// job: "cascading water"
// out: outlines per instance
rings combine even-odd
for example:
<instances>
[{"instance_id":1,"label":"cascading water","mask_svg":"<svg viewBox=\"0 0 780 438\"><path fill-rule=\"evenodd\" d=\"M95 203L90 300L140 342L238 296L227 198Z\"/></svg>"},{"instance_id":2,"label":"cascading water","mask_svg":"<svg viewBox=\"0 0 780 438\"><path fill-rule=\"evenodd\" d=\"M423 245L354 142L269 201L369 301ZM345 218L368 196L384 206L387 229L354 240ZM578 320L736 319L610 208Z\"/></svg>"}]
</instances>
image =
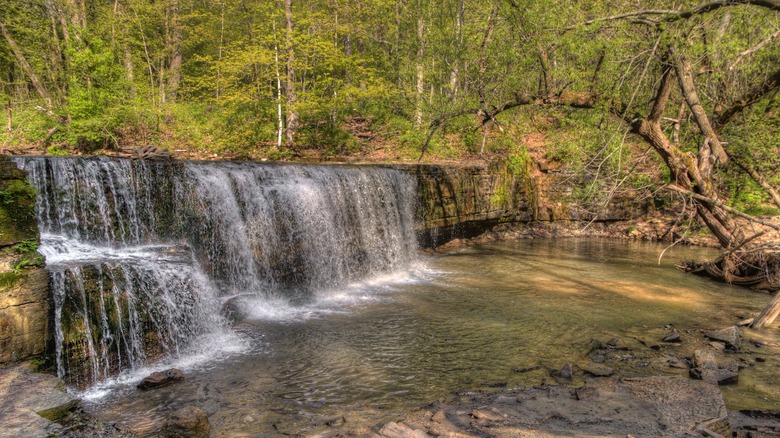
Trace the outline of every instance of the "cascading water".
<instances>
[{"instance_id":1,"label":"cascading water","mask_svg":"<svg viewBox=\"0 0 780 438\"><path fill-rule=\"evenodd\" d=\"M58 374L76 386L85 387L121 370L132 369L166 355L177 355L198 336L227 328L222 306L239 315L247 300L278 299L299 303L315 299L319 291L329 290L366 277L405 269L413 260L417 243L414 227L415 180L411 175L389 168L349 166L314 166L257 164L133 161L124 159L16 157L17 164L24 169L39 192L37 208L41 235L41 250L47 261L54 296Z\"/></svg>"}]
</instances>

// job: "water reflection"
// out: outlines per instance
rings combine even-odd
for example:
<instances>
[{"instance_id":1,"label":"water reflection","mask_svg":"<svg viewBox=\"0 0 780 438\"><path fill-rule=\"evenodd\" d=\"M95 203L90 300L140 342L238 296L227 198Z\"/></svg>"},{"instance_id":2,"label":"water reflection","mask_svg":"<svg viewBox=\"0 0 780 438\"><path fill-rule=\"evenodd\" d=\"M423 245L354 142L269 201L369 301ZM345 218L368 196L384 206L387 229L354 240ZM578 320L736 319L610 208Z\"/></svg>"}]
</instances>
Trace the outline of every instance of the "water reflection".
<instances>
[{"instance_id":1,"label":"water reflection","mask_svg":"<svg viewBox=\"0 0 780 438\"><path fill-rule=\"evenodd\" d=\"M769 299L766 295L715 283L679 272L672 265L682 259L715 256L706 249L672 248L658 266L657 259L664 246L614 241L574 240L508 242L457 248L427 259L428 270L400 281L368 282L343 291L330 291L321 300L287 318L256 312L236 328L254 342L253 353L226 358L210 368L188 370L188 378L179 385L143 393L122 386L89 408L107 420L120 422L142 432L153 431L168 413L184 405L198 405L208 413L217 436L312 432L323 428L335 416L344 415L350 425L370 425L397 418L400 413L459 390L538 383L543 372L519 373L515 370L543 365L552 368L584 358L592 339L634 336L670 323L678 327L711 329L733 324L739 317L760 311ZM743 372L738 386L726 389L725 396L730 407L770 408L780 403L780 394L772 387L779 360L769 355L766 362ZM776 328L761 335L771 343L779 340ZM342 293L362 299L331 300Z\"/></svg>"}]
</instances>

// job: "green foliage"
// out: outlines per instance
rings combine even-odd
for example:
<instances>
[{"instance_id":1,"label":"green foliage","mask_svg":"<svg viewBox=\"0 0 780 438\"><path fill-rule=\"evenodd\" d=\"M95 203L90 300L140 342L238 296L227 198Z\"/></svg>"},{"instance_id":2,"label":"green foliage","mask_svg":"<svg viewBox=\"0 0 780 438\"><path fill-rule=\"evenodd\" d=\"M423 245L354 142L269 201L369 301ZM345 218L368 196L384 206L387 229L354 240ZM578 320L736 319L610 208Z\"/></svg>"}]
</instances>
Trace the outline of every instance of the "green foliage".
<instances>
[{"instance_id":1,"label":"green foliage","mask_svg":"<svg viewBox=\"0 0 780 438\"><path fill-rule=\"evenodd\" d=\"M127 89L123 81L123 72L121 66L117 63L111 48L99 38L84 33L79 39L73 38L66 50L70 63L67 111L71 118L67 132L67 141L87 152L109 146L116 146L117 141L116 137L119 126L130 121L125 107L123 103L127 94Z\"/></svg>"},{"instance_id":2,"label":"green foliage","mask_svg":"<svg viewBox=\"0 0 780 438\"><path fill-rule=\"evenodd\" d=\"M59 148L61 147L55 146L50 146L46 148L46 151L47 155L54 156L66 156L71 154L66 150Z\"/></svg>"},{"instance_id":3,"label":"green foliage","mask_svg":"<svg viewBox=\"0 0 780 438\"><path fill-rule=\"evenodd\" d=\"M0 273L0 286L5 287L11 287L15 285L15 284L24 276L15 270L8 272Z\"/></svg>"},{"instance_id":4,"label":"green foliage","mask_svg":"<svg viewBox=\"0 0 780 438\"><path fill-rule=\"evenodd\" d=\"M38 248L38 242L34 240L26 240L13 246L14 251L21 257L11 266L13 273L19 275L24 269L32 267L43 267L43 257L37 252Z\"/></svg>"},{"instance_id":5,"label":"green foliage","mask_svg":"<svg viewBox=\"0 0 780 438\"><path fill-rule=\"evenodd\" d=\"M19 205L30 205L35 202L38 191L24 180L12 180L0 190L0 203L9 207L15 207Z\"/></svg>"}]
</instances>

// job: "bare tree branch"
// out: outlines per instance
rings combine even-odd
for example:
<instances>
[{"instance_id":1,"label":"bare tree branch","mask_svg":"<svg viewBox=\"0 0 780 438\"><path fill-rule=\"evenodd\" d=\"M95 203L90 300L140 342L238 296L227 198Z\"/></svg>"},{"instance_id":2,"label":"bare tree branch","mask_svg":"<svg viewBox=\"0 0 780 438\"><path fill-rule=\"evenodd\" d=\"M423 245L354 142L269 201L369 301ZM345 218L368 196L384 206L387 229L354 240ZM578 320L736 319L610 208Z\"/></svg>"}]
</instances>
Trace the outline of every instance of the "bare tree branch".
<instances>
[{"instance_id":1,"label":"bare tree branch","mask_svg":"<svg viewBox=\"0 0 780 438\"><path fill-rule=\"evenodd\" d=\"M715 199L701 195L675 185L668 185L664 188L682 193L700 201L703 201L717 206L730 213L748 220L768 227L780 232L780 226L744 213L730 207Z\"/></svg>"},{"instance_id":2,"label":"bare tree branch","mask_svg":"<svg viewBox=\"0 0 780 438\"><path fill-rule=\"evenodd\" d=\"M633 18L640 19L636 21L645 24L656 24L659 22L670 22L689 18L701 14L712 12L721 8L742 5L750 5L763 7L775 11L780 11L780 0L720 0L706 3L705 3L691 9L682 11L672 10L645 10L611 16L597 18L583 22L577 25L566 28L568 30L581 26L585 26L601 22ZM657 21L650 20L648 16L661 16Z\"/></svg>"},{"instance_id":3,"label":"bare tree branch","mask_svg":"<svg viewBox=\"0 0 780 438\"><path fill-rule=\"evenodd\" d=\"M721 129L734 117L759 100L766 95L780 87L780 68L765 79L763 82L751 89L731 106L726 108L713 118L713 127L717 132Z\"/></svg>"},{"instance_id":4,"label":"bare tree branch","mask_svg":"<svg viewBox=\"0 0 780 438\"><path fill-rule=\"evenodd\" d=\"M755 46L741 53L733 63L729 66L728 70L733 71L738 64L744 59L762 48L778 37L780 37L780 30L777 30L766 39L762 41Z\"/></svg>"}]
</instances>

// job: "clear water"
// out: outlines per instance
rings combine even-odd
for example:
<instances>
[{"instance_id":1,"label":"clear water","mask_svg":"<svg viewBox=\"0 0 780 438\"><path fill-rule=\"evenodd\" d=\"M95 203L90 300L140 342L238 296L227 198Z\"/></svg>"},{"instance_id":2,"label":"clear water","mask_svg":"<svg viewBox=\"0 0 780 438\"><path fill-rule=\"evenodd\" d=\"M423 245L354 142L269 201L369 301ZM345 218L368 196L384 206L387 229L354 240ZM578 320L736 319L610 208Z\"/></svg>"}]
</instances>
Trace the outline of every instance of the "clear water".
<instances>
[{"instance_id":1,"label":"clear water","mask_svg":"<svg viewBox=\"0 0 780 438\"><path fill-rule=\"evenodd\" d=\"M247 304L253 309L247 319L233 327L247 344L243 351L216 353L203 359L160 364L184 367L187 377L183 383L142 393L134 388L143 373L126 374L85 392L87 408L106 421L115 421L142 434L153 433L167 414L181 406L197 405L209 414L214 436L272 436L297 433L308 434L328 429L327 420L344 415L349 426L370 425L399 418L404 412L457 391L539 383L539 376L515 371L540 364L553 368L585 358L591 339L636 336L672 323L679 328L723 328L745 315L756 313L769 301L767 295L712 282L677 271L672 264L683 259L713 256L709 250L673 247L657 265L663 246L619 241L566 239L507 242L457 248L429 257L408 270L316 293L314 299L299 306L262 299ZM739 384L723 391L729 408L776 408L780 405L780 393L774 384L780 365L776 350L766 352L767 361L742 372ZM759 336L768 342L780 342L780 333L774 327Z\"/></svg>"}]
</instances>

